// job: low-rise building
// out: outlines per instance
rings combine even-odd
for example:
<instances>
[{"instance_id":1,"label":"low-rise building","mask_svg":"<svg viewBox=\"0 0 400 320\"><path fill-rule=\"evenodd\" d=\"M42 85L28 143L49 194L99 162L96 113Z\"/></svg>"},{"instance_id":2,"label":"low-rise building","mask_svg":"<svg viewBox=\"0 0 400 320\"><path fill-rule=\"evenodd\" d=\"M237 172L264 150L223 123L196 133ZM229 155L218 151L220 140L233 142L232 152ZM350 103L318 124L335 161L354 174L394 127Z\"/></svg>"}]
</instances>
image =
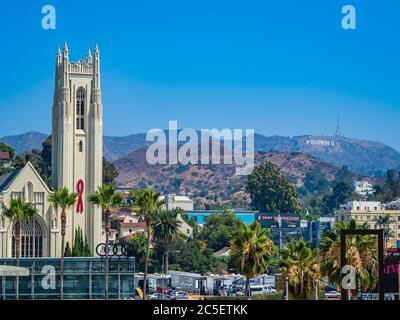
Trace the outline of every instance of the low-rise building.
<instances>
[{"instance_id":1,"label":"low-rise building","mask_svg":"<svg viewBox=\"0 0 400 320\"><path fill-rule=\"evenodd\" d=\"M369 229L379 229L383 228L375 221L381 216L390 215L391 219L391 222L389 226L391 232L393 236L386 239L388 248L400 248L400 210L394 206L385 205L380 202L374 201L351 201L346 204L341 205L335 216L337 222L342 221L347 222L351 220L355 220L359 224L367 223Z\"/></svg>"},{"instance_id":2,"label":"low-rise building","mask_svg":"<svg viewBox=\"0 0 400 320\"><path fill-rule=\"evenodd\" d=\"M180 208L184 211L192 211L194 208L194 202L189 197L180 195L168 194L166 195L160 196L160 200L165 200L166 202L163 209L166 210L172 210Z\"/></svg>"},{"instance_id":3,"label":"low-rise building","mask_svg":"<svg viewBox=\"0 0 400 320\"><path fill-rule=\"evenodd\" d=\"M371 195L374 193L374 189L372 183L367 180L355 180L354 183L354 188L355 192L362 196L367 197L370 195Z\"/></svg>"},{"instance_id":4,"label":"low-rise building","mask_svg":"<svg viewBox=\"0 0 400 320\"><path fill-rule=\"evenodd\" d=\"M11 157L10 156L9 152L5 151L0 151L0 167L7 168L11 167L12 161Z\"/></svg>"}]
</instances>

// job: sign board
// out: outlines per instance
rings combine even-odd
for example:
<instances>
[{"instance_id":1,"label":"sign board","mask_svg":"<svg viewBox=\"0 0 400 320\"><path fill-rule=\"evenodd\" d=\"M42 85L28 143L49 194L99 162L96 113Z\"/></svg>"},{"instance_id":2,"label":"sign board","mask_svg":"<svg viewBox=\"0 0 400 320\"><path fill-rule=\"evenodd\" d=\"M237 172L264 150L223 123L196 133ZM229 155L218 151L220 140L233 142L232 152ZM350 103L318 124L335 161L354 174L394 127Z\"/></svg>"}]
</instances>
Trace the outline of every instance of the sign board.
<instances>
[{"instance_id":1,"label":"sign board","mask_svg":"<svg viewBox=\"0 0 400 320\"><path fill-rule=\"evenodd\" d=\"M260 224L262 228L275 229L275 228L292 229L300 228L300 215L293 213L260 213L256 215L256 219Z\"/></svg>"}]
</instances>

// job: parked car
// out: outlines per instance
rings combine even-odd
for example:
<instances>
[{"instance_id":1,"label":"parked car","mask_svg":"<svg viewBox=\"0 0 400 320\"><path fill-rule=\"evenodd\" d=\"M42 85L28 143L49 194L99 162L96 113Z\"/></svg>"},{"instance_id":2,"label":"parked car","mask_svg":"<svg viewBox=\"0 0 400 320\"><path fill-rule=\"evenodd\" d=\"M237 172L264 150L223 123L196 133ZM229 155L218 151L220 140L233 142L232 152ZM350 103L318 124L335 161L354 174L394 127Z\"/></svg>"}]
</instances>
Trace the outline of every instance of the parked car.
<instances>
[{"instance_id":1,"label":"parked car","mask_svg":"<svg viewBox=\"0 0 400 320\"><path fill-rule=\"evenodd\" d=\"M149 300L172 300L172 297L166 294L158 293L154 293L156 294L153 294L149 296Z\"/></svg>"},{"instance_id":2,"label":"parked car","mask_svg":"<svg viewBox=\"0 0 400 320\"><path fill-rule=\"evenodd\" d=\"M276 288L272 286L266 285L264 287L264 294L273 294L277 292Z\"/></svg>"},{"instance_id":3,"label":"parked car","mask_svg":"<svg viewBox=\"0 0 400 320\"><path fill-rule=\"evenodd\" d=\"M328 299L339 299L341 297L341 293L340 293L337 291L329 291L325 293L325 298Z\"/></svg>"}]
</instances>

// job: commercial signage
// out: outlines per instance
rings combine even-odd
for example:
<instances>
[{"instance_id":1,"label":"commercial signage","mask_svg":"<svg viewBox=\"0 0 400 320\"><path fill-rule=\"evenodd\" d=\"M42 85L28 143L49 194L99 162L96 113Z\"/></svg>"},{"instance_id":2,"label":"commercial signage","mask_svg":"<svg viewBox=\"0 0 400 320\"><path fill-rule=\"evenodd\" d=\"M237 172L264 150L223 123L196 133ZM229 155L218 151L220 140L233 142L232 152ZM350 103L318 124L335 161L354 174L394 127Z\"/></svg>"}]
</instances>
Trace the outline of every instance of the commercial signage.
<instances>
[{"instance_id":1,"label":"commercial signage","mask_svg":"<svg viewBox=\"0 0 400 320\"><path fill-rule=\"evenodd\" d=\"M261 213L256 215L256 219L260 224L262 228L266 228L273 229L278 228L289 229L293 229L300 228L300 215L293 213Z\"/></svg>"}]
</instances>

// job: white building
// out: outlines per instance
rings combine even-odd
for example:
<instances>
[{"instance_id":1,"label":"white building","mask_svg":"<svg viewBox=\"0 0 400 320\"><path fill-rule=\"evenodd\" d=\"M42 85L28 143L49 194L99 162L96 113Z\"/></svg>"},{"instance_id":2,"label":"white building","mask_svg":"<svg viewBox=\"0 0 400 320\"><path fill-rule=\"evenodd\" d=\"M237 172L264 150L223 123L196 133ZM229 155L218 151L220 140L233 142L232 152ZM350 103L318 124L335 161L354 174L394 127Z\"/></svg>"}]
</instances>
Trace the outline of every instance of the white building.
<instances>
[{"instance_id":1,"label":"white building","mask_svg":"<svg viewBox=\"0 0 400 320\"><path fill-rule=\"evenodd\" d=\"M171 210L179 208L183 210L184 211L193 211L194 207L194 205L193 200L186 196L182 196L170 194L163 196L160 197L160 200L166 200L167 202L163 209L167 210Z\"/></svg>"},{"instance_id":2,"label":"white building","mask_svg":"<svg viewBox=\"0 0 400 320\"><path fill-rule=\"evenodd\" d=\"M93 60L89 49L85 61L73 62L69 61L67 44L65 44L62 54L59 48L56 56L55 73L55 84L52 114L52 182L54 188L68 187L69 191L78 193L78 204L67 212L67 224L65 241L72 245L74 241L75 231L80 226L84 237L88 240L91 252L95 252L96 246L100 243L102 235L102 217L100 208L88 203L87 199L90 194L98 189L102 183L102 107L100 85L100 64L99 51L96 45ZM31 221L22 223L21 257L57 257L61 255L60 210L53 210L46 199L52 192L29 162L25 167L0 177L0 201L8 206L11 198L21 197L30 202L38 209L38 213ZM0 257L13 257L15 252L14 223L6 218L0 216Z\"/></svg>"},{"instance_id":3,"label":"white building","mask_svg":"<svg viewBox=\"0 0 400 320\"><path fill-rule=\"evenodd\" d=\"M360 195L363 196L367 197L368 195L372 195L374 192L373 186L369 181L365 180L358 181L356 180L355 179L354 184L355 192Z\"/></svg>"}]
</instances>

